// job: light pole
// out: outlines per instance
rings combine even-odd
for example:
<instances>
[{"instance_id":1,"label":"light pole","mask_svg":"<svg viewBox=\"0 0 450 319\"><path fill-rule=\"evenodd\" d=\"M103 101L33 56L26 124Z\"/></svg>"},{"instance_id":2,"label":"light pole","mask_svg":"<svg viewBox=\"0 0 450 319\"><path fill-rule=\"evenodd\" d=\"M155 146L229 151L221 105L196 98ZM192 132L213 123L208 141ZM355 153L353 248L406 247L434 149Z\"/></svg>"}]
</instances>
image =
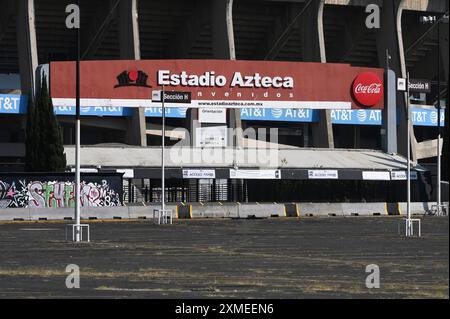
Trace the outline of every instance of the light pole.
<instances>
[{"instance_id":1,"label":"light pole","mask_svg":"<svg viewBox=\"0 0 450 319\"><path fill-rule=\"evenodd\" d=\"M407 110L407 222L407 227L406 236L411 236L412 232L411 213L411 167L410 169L411 163L411 135L410 104L410 90L409 88L410 76L408 71L407 76L406 86L407 98L407 106L406 104Z\"/></svg>"},{"instance_id":2,"label":"light pole","mask_svg":"<svg viewBox=\"0 0 450 319\"><path fill-rule=\"evenodd\" d=\"M161 176L161 208L163 216L164 216L165 212L165 157L164 159L165 151L165 88L163 84L161 93L162 95L162 140L161 171L162 169Z\"/></svg>"},{"instance_id":3,"label":"light pole","mask_svg":"<svg viewBox=\"0 0 450 319\"><path fill-rule=\"evenodd\" d=\"M436 25L437 29L437 58L436 56L437 64L437 195L436 206L437 210L436 214L439 215L441 214L441 153L441 147L440 143L441 133L441 127L440 123L441 119L441 109L440 86L440 65L441 61L440 42L440 24L443 19L448 18L447 13L441 17L438 20L436 16L424 16L420 17L420 21L424 24L430 24Z\"/></svg>"},{"instance_id":4,"label":"light pole","mask_svg":"<svg viewBox=\"0 0 450 319\"><path fill-rule=\"evenodd\" d=\"M75 234L75 241L80 243L81 239L81 228L80 205L81 207L80 198L81 179L80 174L80 131L81 127L80 122L80 32L81 24L78 28L76 28L77 32L76 41L77 45L76 46L77 50L76 61L76 148L75 152L76 176L76 188L75 195L76 199L75 208L75 217L76 223L74 228ZM78 8L80 8L80 0L78 0Z\"/></svg>"}]
</instances>

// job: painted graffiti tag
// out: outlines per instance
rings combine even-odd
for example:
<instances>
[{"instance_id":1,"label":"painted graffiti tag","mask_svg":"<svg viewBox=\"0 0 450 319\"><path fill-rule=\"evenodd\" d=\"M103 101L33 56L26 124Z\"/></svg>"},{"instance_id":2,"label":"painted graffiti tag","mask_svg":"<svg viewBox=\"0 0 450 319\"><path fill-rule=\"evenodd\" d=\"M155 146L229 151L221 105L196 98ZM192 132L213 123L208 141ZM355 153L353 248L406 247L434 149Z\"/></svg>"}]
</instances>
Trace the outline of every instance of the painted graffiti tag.
<instances>
[{"instance_id":1,"label":"painted graffiti tag","mask_svg":"<svg viewBox=\"0 0 450 319\"><path fill-rule=\"evenodd\" d=\"M27 207L27 197L28 199L26 182L22 180L18 182L18 187L15 182L9 184L0 180L0 208Z\"/></svg>"},{"instance_id":2,"label":"painted graffiti tag","mask_svg":"<svg viewBox=\"0 0 450 319\"><path fill-rule=\"evenodd\" d=\"M15 182L7 183L0 180L0 208L19 208L36 207L40 208L65 207L75 207L75 183L71 182L51 181L44 182L40 181L33 181L26 183L26 180L20 180L17 185ZM121 206L120 194L110 187L106 180L102 180L101 184L94 182L84 182L80 185L81 205L88 207L102 207Z\"/></svg>"}]
</instances>

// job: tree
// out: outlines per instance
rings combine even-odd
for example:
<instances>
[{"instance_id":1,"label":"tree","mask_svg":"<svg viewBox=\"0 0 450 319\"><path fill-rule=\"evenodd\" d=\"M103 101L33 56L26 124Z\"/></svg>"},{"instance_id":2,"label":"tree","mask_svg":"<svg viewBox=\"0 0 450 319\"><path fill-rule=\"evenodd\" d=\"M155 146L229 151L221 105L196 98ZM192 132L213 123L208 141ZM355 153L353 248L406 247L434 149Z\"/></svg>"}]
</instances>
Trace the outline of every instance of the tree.
<instances>
[{"instance_id":1,"label":"tree","mask_svg":"<svg viewBox=\"0 0 450 319\"><path fill-rule=\"evenodd\" d=\"M30 98L27 121L26 140L26 171L33 172L63 172L66 168L66 158L63 145L61 129L54 113L53 105L48 90L46 77L44 76L42 80L42 85L37 95L35 104Z\"/></svg>"}]
</instances>

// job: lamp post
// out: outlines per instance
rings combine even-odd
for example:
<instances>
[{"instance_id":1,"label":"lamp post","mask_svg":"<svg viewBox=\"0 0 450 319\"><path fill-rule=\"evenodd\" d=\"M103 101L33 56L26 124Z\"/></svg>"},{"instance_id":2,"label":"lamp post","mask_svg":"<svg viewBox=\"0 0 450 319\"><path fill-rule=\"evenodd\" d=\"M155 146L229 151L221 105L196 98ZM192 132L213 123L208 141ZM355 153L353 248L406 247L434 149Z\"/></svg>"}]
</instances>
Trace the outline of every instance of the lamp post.
<instances>
[{"instance_id":1,"label":"lamp post","mask_svg":"<svg viewBox=\"0 0 450 319\"><path fill-rule=\"evenodd\" d=\"M440 41L440 24L443 19L449 16L446 15L441 16L438 20L436 16L424 16L420 17L420 21L424 24L431 24L436 25L437 29L437 58L436 56L437 64L437 121L437 198L436 203L437 211L437 215L441 214L441 165L441 147L440 143L441 133L441 127L440 123L441 119L441 109L440 86L440 66L441 62Z\"/></svg>"},{"instance_id":2,"label":"lamp post","mask_svg":"<svg viewBox=\"0 0 450 319\"><path fill-rule=\"evenodd\" d=\"M406 224L407 222L407 226L406 236L411 236L412 232L411 213L411 155L411 130L410 107L410 92L409 88L410 76L408 71L407 76L406 87L407 103L406 108L407 106L407 219Z\"/></svg>"},{"instance_id":3,"label":"lamp post","mask_svg":"<svg viewBox=\"0 0 450 319\"><path fill-rule=\"evenodd\" d=\"M162 141L161 158L161 208L163 216L164 216L165 212L165 157L164 159L165 153L165 87L163 84L162 89L161 95L162 105L162 138L161 143Z\"/></svg>"},{"instance_id":4,"label":"lamp post","mask_svg":"<svg viewBox=\"0 0 450 319\"><path fill-rule=\"evenodd\" d=\"M75 208L75 219L76 223L74 228L75 234L75 241L80 243L81 239L80 212L81 208L80 197L81 180L80 173L80 131L81 127L80 120L80 31L81 25L76 29L77 34L76 45L77 50L76 61L76 148L75 152L76 176L76 188L75 195L76 199ZM80 8L80 0L78 0L78 8Z\"/></svg>"}]
</instances>

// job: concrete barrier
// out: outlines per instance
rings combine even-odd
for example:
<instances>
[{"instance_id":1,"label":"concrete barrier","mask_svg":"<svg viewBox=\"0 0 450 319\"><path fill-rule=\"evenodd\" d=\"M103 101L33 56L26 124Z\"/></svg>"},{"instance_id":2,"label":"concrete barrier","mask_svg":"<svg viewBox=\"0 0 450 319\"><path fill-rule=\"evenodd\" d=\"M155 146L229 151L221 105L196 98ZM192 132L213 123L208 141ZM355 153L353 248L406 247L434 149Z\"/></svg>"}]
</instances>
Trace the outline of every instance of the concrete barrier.
<instances>
[{"instance_id":1,"label":"concrete barrier","mask_svg":"<svg viewBox=\"0 0 450 319\"><path fill-rule=\"evenodd\" d=\"M343 216L406 215L406 203L401 203L291 203L287 204L265 203L222 203L208 203L202 204L198 203L178 204L173 203L167 204L165 208L173 210L173 219L180 218L253 218L321 216ZM81 218L85 220L94 219L153 219L153 211L161 208L158 203L144 206L98 207L82 207L81 212ZM23 220L60 220L74 218L74 208L10 208L8 209L0 209L0 220L4 221ZM434 203L423 202L412 202L410 212L414 215L422 215L428 213Z\"/></svg>"},{"instance_id":2,"label":"concrete barrier","mask_svg":"<svg viewBox=\"0 0 450 319\"><path fill-rule=\"evenodd\" d=\"M436 204L435 202L411 202L411 214L414 215L423 215L428 213L431 212L432 206ZM408 215L407 214L407 203L405 202L400 202L399 205L400 214L404 216Z\"/></svg>"},{"instance_id":3,"label":"concrete barrier","mask_svg":"<svg viewBox=\"0 0 450 319\"><path fill-rule=\"evenodd\" d=\"M81 212L81 218L86 220L93 219L129 219L129 207L123 207L119 206L117 207L82 207Z\"/></svg>"},{"instance_id":4,"label":"concrete barrier","mask_svg":"<svg viewBox=\"0 0 450 319\"><path fill-rule=\"evenodd\" d=\"M284 205L282 204L257 203L247 204L248 203L243 204L242 203L238 205L238 218L262 218L277 217L281 217L285 216Z\"/></svg>"},{"instance_id":5,"label":"concrete barrier","mask_svg":"<svg viewBox=\"0 0 450 319\"><path fill-rule=\"evenodd\" d=\"M392 216L397 216L401 215L401 211L399 203L385 203L386 210L386 214Z\"/></svg>"},{"instance_id":6,"label":"concrete barrier","mask_svg":"<svg viewBox=\"0 0 450 319\"><path fill-rule=\"evenodd\" d=\"M30 219L30 213L29 208L13 208L9 209L0 209L0 220L3 221L11 221L18 220L29 221Z\"/></svg>"},{"instance_id":7,"label":"concrete barrier","mask_svg":"<svg viewBox=\"0 0 450 319\"><path fill-rule=\"evenodd\" d=\"M300 203L300 217L305 216L343 216L344 214L342 210L342 205L338 203Z\"/></svg>"},{"instance_id":8,"label":"concrete barrier","mask_svg":"<svg viewBox=\"0 0 450 319\"><path fill-rule=\"evenodd\" d=\"M195 218L238 218L238 205L235 203L210 203L198 204L192 204L192 217Z\"/></svg>"},{"instance_id":9,"label":"concrete barrier","mask_svg":"<svg viewBox=\"0 0 450 319\"><path fill-rule=\"evenodd\" d=\"M377 203L300 203L300 216L367 216L386 215L386 204L381 202Z\"/></svg>"},{"instance_id":10,"label":"concrete barrier","mask_svg":"<svg viewBox=\"0 0 450 319\"><path fill-rule=\"evenodd\" d=\"M176 218L181 219L192 219L193 217L193 205L191 204L180 204L175 207L175 214Z\"/></svg>"},{"instance_id":11,"label":"concrete barrier","mask_svg":"<svg viewBox=\"0 0 450 319\"><path fill-rule=\"evenodd\" d=\"M66 217L74 217L74 209L72 208L47 208L43 209L41 208L29 208L30 220L36 221L37 220L62 220Z\"/></svg>"},{"instance_id":12,"label":"concrete barrier","mask_svg":"<svg viewBox=\"0 0 450 319\"><path fill-rule=\"evenodd\" d=\"M378 202L374 203L341 203L343 215L350 216L377 216L386 215L386 203L382 202Z\"/></svg>"},{"instance_id":13,"label":"concrete barrier","mask_svg":"<svg viewBox=\"0 0 450 319\"><path fill-rule=\"evenodd\" d=\"M296 203L286 203L288 204L284 204L284 207L285 217L299 217L299 205Z\"/></svg>"}]
</instances>

